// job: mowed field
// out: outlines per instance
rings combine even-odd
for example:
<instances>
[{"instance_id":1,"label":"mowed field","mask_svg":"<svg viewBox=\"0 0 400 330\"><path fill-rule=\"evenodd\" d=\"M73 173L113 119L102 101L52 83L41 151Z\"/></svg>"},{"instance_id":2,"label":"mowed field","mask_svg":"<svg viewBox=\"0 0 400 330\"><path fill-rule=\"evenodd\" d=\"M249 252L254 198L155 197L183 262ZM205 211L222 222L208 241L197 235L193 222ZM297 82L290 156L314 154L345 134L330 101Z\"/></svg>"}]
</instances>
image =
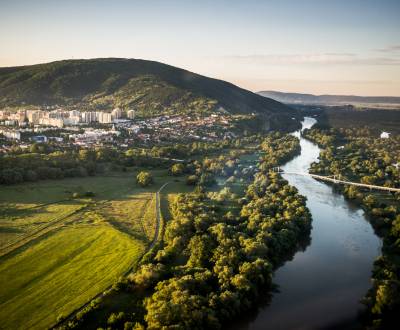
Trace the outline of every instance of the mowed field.
<instances>
[{"instance_id":1,"label":"mowed field","mask_svg":"<svg viewBox=\"0 0 400 330\"><path fill-rule=\"evenodd\" d=\"M0 329L40 329L47 328L55 324L58 316L66 316L114 283L121 276L134 267L152 240L156 229L155 212L155 193L162 184L171 180L164 171L154 172L155 184L145 189L138 187L135 182L135 172L120 173L112 175L42 182L0 187L0 315ZM91 191L96 195L90 198L71 198L73 193Z\"/></svg>"}]
</instances>

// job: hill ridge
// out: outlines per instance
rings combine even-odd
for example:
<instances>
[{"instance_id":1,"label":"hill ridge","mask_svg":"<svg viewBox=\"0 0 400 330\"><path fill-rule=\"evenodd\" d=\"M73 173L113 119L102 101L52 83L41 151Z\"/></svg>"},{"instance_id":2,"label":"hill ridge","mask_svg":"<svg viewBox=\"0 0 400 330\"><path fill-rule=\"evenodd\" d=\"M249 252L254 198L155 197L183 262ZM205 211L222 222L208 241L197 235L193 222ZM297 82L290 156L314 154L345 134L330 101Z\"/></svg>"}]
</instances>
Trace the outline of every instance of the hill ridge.
<instances>
[{"instance_id":1,"label":"hill ridge","mask_svg":"<svg viewBox=\"0 0 400 330\"><path fill-rule=\"evenodd\" d=\"M400 104L400 97L392 96L365 96L349 95L327 94L316 95L307 93L294 93L275 91L268 90L266 91L260 91L256 93L259 95L274 99L280 102L287 103L312 104L323 104L327 105L360 103L373 104Z\"/></svg>"}]
</instances>

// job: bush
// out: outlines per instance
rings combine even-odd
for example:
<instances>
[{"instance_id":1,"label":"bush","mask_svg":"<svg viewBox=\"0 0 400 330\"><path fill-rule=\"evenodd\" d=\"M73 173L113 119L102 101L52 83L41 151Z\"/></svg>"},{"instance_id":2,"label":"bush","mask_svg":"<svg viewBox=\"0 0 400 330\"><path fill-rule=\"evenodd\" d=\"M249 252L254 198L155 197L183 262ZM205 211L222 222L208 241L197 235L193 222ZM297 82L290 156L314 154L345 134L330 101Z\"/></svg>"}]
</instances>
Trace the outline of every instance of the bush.
<instances>
[{"instance_id":1,"label":"bush","mask_svg":"<svg viewBox=\"0 0 400 330\"><path fill-rule=\"evenodd\" d=\"M150 172L142 171L136 177L137 182L140 186L145 187L153 183L153 178Z\"/></svg>"},{"instance_id":2,"label":"bush","mask_svg":"<svg viewBox=\"0 0 400 330\"><path fill-rule=\"evenodd\" d=\"M198 176L195 175L191 175L187 177L186 182L187 185L196 185L196 183L197 183L199 179Z\"/></svg>"},{"instance_id":3,"label":"bush","mask_svg":"<svg viewBox=\"0 0 400 330\"><path fill-rule=\"evenodd\" d=\"M123 322L125 319L125 313L123 312L119 312L118 314L114 313L111 314L108 319L107 322L108 325L115 326L121 325L125 322Z\"/></svg>"},{"instance_id":4,"label":"bush","mask_svg":"<svg viewBox=\"0 0 400 330\"><path fill-rule=\"evenodd\" d=\"M172 165L172 166L170 170L171 174L175 176L178 176L183 174L184 172L184 168L183 164L177 163L179 164L176 164Z\"/></svg>"}]
</instances>

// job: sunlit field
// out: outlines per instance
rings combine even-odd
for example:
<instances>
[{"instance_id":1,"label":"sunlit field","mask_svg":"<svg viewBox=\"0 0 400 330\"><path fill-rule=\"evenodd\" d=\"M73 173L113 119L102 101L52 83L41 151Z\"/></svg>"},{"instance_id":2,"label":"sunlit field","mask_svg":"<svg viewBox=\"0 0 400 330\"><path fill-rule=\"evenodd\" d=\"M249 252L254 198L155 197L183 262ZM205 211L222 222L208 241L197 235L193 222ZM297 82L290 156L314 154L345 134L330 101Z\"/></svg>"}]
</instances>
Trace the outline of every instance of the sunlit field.
<instances>
[{"instance_id":1,"label":"sunlit field","mask_svg":"<svg viewBox=\"0 0 400 330\"><path fill-rule=\"evenodd\" d=\"M0 191L0 203L2 209L0 221L0 246L1 250L0 267L1 288L0 301L0 318L5 329L35 328L40 329L46 328L56 323L58 317L67 315L113 284L118 278L134 267L154 237L156 225L155 193L161 185L171 179L162 171L154 171L155 183L149 188L139 188L135 181L135 171L104 176L41 182L2 187ZM90 197L84 196L88 190L95 195ZM75 193L79 193L79 197L73 197Z\"/></svg>"}]
</instances>

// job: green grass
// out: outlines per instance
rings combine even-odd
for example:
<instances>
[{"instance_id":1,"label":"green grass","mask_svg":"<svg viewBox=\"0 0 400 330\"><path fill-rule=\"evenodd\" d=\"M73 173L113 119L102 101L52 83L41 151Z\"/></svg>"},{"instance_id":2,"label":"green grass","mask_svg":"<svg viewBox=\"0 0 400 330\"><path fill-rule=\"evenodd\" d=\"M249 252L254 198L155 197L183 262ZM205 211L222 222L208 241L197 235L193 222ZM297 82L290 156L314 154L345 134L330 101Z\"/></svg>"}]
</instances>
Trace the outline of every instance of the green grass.
<instances>
[{"instance_id":1,"label":"green grass","mask_svg":"<svg viewBox=\"0 0 400 330\"><path fill-rule=\"evenodd\" d=\"M21 252L2 261L0 265L0 275L2 285L0 303L0 317L3 329L17 329L28 328L43 329L54 324L58 315L67 315L113 283L118 277L126 271L144 250L142 242L136 240L101 222L97 224L80 224L68 226L30 246Z\"/></svg>"},{"instance_id":2,"label":"green grass","mask_svg":"<svg viewBox=\"0 0 400 330\"><path fill-rule=\"evenodd\" d=\"M28 208L23 207L11 210L10 209L2 208L4 210L0 218L0 251L5 252L17 243L28 238L32 234L39 229L43 229L48 226L56 223L65 219L86 205L83 202L67 201L65 202L47 205L38 205Z\"/></svg>"},{"instance_id":3,"label":"green grass","mask_svg":"<svg viewBox=\"0 0 400 330\"><path fill-rule=\"evenodd\" d=\"M101 205L105 210L101 212L110 222L112 221L116 224L129 221L132 227L140 227L141 225L132 221L139 216L138 212L143 215L145 205L141 202L154 198L150 194L155 192L163 183L169 180L164 171L154 171L155 185L144 189L137 186L135 182L135 172L122 173L105 176L43 181L40 182L0 187L0 255L10 251L14 244L18 248L20 240L24 243L32 238L36 238L40 234L48 230L53 224L68 221L69 216L87 206L88 202L97 206ZM73 192L81 192L90 191L95 192L95 197L91 199L71 199ZM118 214L121 209L126 214ZM130 228L132 233L138 228ZM107 204L112 200L112 204Z\"/></svg>"},{"instance_id":4,"label":"green grass","mask_svg":"<svg viewBox=\"0 0 400 330\"><path fill-rule=\"evenodd\" d=\"M194 187L186 185L185 180L185 176L180 177L176 177L170 178L170 182L163 190L160 197L160 206L163 219L167 221L171 219L169 208L171 202L172 203L176 196L180 193L187 193L192 192Z\"/></svg>"},{"instance_id":5,"label":"green grass","mask_svg":"<svg viewBox=\"0 0 400 330\"><path fill-rule=\"evenodd\" d=\"M100 327L104 327L110 314L115 312L117 313L122 311L129 314L133 310L140 310L142 306L136 306L136 304L141 304L143 297L139 298L123 291L111 291L103 297L100 304L100 308L90 312L89 315L85 316L85 321L80 327L86 329L96 329ZM168 221L169 219L169 204L175 197L179 193L186 192L190 192L193 190L193 186L187 186L185 183L185 176L179 177L177 178L166 175L166 171L153 171L153 175L155 176L155 185L142 191L142 195L154 196L156 195L148 192L149 190L154 192L158 190L160 186L166 182L170 182L163 190L160 196L161 198L161 210L163 220ZM155 226L150 222L146 222L146 219L150 220L154 214L154 209L151 207L147 207L143 219L144 226L149 225L149 230L154 232ZM153 196L147 203L155 203L155 198ZM162 227L160 227L160 238L162 234ZM116 205L119 202L113 201L112 203ZM110 212L107 207L107 212Z\"/></svg>"},{"instance_id":6,"label":"green grass","mask_svg":"<svg viewBox=\"0 0 400 330\"><path fill-rule=\"evenodd\" d=\"M135 183L136 171L112 175L42 182L0 187L0 206L2 210L0 217L0 243L3 248L11 242L17 242L0 259L0 311L1 329L17 329L26 328L43 329L54 325L59 314L66 316L114 283L116 279L125 274L140 258L153 238L155 226L155 193L163 183L173 180L163 171L152 171L156 182L151 187L141 188ZM90 191L95 192L95 197L83 199L70 199L74 191Z\"/></svg>"},{"instance_id":7,"label":"green grass","mask_svg":"<svg viewBox=\"0 0 400 330\"><path fill-rule=\"evenodd\" d=\"M143 230L145 234L149 241L152 241L154 237L156 230L156 224L154 220L154 218L156 215L156 194L152 194L150 199L149 199L145 209L145 211L142 217L142 221L141 223L143 227Z\"/></svg>"},{"instance_id":8,"label":"green grass","mask_svg":"<svg viewBox=\"0 0 400 330\"><path fill-rule=\"evenodd\" d=\"M56 222L66 219L76 211L86 206L87 200L75 200L71 199L72 193L77 191L88 190L95 191L97 195L95 200L103 200L112 197L116 190L118 194L122 194L118 187L126 188L126 177L89 177L86 178L51 181L44 181L36 183L23 184L12 186L2 186L0 189L0 208L2 211L0 217L0 252L9 245L30 236L34 233ZM134 185L133 178L130 184Z\"/></svg>"}]
</instances>

